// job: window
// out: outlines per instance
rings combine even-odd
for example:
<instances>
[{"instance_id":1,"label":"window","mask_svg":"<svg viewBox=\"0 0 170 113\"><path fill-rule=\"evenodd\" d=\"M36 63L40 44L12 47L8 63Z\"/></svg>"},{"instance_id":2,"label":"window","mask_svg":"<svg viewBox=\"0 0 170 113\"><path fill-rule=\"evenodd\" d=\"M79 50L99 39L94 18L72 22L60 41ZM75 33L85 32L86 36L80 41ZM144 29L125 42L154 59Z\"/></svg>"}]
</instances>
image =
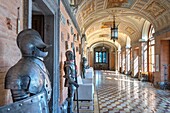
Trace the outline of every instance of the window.
<instances>
[{"instance_id":1,"label":"window","mask_svg":"<svg viewBox=\"0 0 170 113\"><path fill-rule=\"evenodd\" d=\"M138 66L139 68L138 61L138 56L136 56L134 60L134 75L137 75L138 71Z\"/></svg>"},{"instance_id":2,"label":"window","mask_svg":"<svg viewBox=\"0 0 170 113\"><path fill-rule=\"evenodd\" d=\"M145 59L143 59L144 63L144 70L142 71L147 72L147 45L144 45L144 51L143 56L144 54L143 58Z\"/></svg>"},{"instance_id":3,"label":"window","mask_svg":"<svg viewBox=\"0 0 170 113\"><path fill-rule=\"evenodd\" d=\"M126 50L127 56L126 55L127 61L127 71L131 70L130 69L130 50L128 50L130 49Z\"/></svg>"},{"instance_id":4,"label":"window","mask_svg":"<svg viewBox=\"0 0 170 113\"><path fill-rule=\"evenodd\" d=\"M125 71L125 64L126 66L125 59L125 52L123 52L122 55L122 72Z\"/></svg>"},{"instance_id":5,"label":"window","mask_svg":"<svg viewBox=\"0 0 170 113\"><path fill-rule=\"evenodd\" d=\"M95 54L95 63L107 63L107 57L105 56L107 56L105 51L96 51Z\"/></svg>"},{"instance_id":6,"label":"window","mask_svg":"<svg viewBox=\"0 0 170 113\"><path fill-rule=\"evenodd\" d=\"M153 36L153 34L155 31L152 25L149 32L149 70L150 72L154 72L155 70L155 40Z\"/></svg>"},{"instance_id":7,"label":"window","mask_svg":"<svg viewBox=\"0 0 170 113\"><path fill-rule=\"evenodd\" d=\"M122 67L121 62L122 64L121 57L121 52L120 52L118 57L119 57L118 61L119 59L119 67Z\"/></svg>"}]
</instances>

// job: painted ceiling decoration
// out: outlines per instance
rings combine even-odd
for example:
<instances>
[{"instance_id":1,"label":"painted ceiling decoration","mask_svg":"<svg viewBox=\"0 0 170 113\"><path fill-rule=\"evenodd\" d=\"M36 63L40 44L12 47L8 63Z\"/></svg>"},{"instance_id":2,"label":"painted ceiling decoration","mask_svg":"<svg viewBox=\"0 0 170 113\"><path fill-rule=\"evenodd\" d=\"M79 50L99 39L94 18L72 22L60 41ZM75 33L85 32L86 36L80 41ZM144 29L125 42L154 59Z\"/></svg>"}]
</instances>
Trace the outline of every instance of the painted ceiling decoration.
<instances>
[{"instance_id":1,"label":"painted ceiling decoration","mask_svg":"<svg viewBox=\"0 0 170 113\"><path fill-rule=\"evenodd\" d=\"M133 42L137 42L142 36L142 34L143 26L145 22L150 22L154 27L156 32L169 26L170 26L170 0L81 0L81 4L80 4L76 14L76 17L81 30L83 28L82 32L86 34L87 39L86 41L87 45L86 46L91 48L91 44L96 43L101 43L103 39L116 46L126 47L126 38L129 37L133 45ZM113 16L117 17L116 18L116 24L119 24L118 35L118 40L116 40L116 43L111 40L110 39L110 29L113 23Z\"/></svg>"},{"instance_id":2,"label":"painted ceiling decoration","mask_svg":"<svg viewBox=\"0 0 170 113\"><path fill-rule=\"evenodd\" d=\"M108 0L107 4L107 8L118 7L119 7L124 3L128 3L128 0Z\"/></svg>"},{"instance_id":3,"label":"painted ceiling decoration","mask_svg":"<svg viewBox=\"0 0 170 113\"><path fill-rule=\"evenodd\" d=\"M132 6L135 0L107 0L106 4L107 2L107 7L106 8L120 7L131 7L131 4Z\"/></svg>"},{"instance_id":4,"label":"painted ceiling decoration","mask_svg":"<svg viewBox=\"0 0 170 113\"><path fill-rule=\"evenodd\" d=\"M100 37L109 37L109 34L102 34L100 35L98 36Z\"/></svg>"},{"instance_id":5,"label":"painted ceiling decoration","mask_svg":"<svg viewBox=\"0 0 170 113\"><path fill-rule=\"evenodd\" d=\"M131 35L134 33L136 32L132 29L134 28L128 27L127 26L126 31Z\"/></svg>"},{"instance_id":6,"label":"painted ceiling decoration","mask_svg":"<svg viewBox=\"0 0 170 113\"><path fill-rule=\"evenodd\" d=\"M153 2L149 5L148 6L146 9L146 11L147 11L156 18L160 15L165 12L165 8L162 6L164 5L162 5L157 2Z\"/></svg>"},{"instance_id":7,"label":"painted ceiling decoration","mask_svg":"<svg viewBox=\"0 0 170 113\"><path fill-rule=\"evenodd\" d=\"M113 23L112 21L108 22L102 22L102 24L101 28L111 28L111 27Z\"/></svg>"}]
</instances>

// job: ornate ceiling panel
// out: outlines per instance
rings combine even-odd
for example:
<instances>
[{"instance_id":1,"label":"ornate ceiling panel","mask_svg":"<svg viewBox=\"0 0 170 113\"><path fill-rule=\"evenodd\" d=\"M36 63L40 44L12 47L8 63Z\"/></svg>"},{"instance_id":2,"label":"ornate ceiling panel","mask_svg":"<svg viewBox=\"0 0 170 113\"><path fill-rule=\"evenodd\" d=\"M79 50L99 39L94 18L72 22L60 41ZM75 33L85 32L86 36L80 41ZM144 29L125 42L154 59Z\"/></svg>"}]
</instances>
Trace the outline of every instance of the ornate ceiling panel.
<instances>
[{"instance_id":1,"label":"ornate ceiling panel","mask_svg":"<svg viewBox=\"0 0 170 113\"><path fill-rule=\"evenodd\" d=\"M143 35L141 35L143 28L144 23L147 21L154 25L155 31L158 31L169 26L170 26L170 0L81 0L83 1L78 10L76 15L80 28L84 30L83 32L86 33L87 37L87 42L93 41L94 42L93 38L95 37L95 41L97 42L98 41L102 38L107 36L108 37L110 36L110 28L112 25L113 20L113 16L116 16L116 23L119 24L119 37L120 39L116 41L121 44L122 47L125 44L126 40L124 40L126 36L130 37L131 41L134 42L138 41L141 37ZM107 38L109 42L110 39L111 38Z\"/></svg>"},{"instance_id":2,"label":"ornate ceiling panel","mask_svg":"<svg viewBox=\"0 0 170 113\"><path fill-rule=\"evenodd\" d=\"M152 15L156 18L160 15L166 11L166 9L162 6L164 5L159 4L159 3L154 1L153 3L152 1L151 5L150 3L146 9L146 11Z\"/></svg>"},{"instance_id":3,"label":"ornate ceiling panel","mask_svg":"<svg viewBox=\"0 0 170 113\"><path fill-rule=\"evenodd\" d=\"M135 29L134 31L133 28L129 27L128 26L125 30L131 35L135 33Z\"/></svg>"},{"instance_id":4,"label":"ornate ceiling panel","mask_svg":"<svg viewBox=\"0 0 170 113\"><path fill-rule=\"evenodd\" d=\"M106 0L106 5L107 3L106 8L106 9L109 8L118 7L129 8L133 5L136 0Z\"/></svg>"}]
</instances>

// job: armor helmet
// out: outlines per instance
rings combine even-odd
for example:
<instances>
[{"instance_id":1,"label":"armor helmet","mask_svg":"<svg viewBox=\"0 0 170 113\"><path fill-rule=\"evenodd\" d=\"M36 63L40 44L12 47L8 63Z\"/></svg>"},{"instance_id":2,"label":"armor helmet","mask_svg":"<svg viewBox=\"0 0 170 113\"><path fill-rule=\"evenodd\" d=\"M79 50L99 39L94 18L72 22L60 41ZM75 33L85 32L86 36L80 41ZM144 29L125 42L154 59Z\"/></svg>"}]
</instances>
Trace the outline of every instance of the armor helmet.
<instances>
[{"instance_id":1,"label":"armor helmet","mask_svg":"<svg viewBox=\"0 0 170 113\"><path fill-rule=\"evenodd\" d=\"M44 58L45 57L48 55L48 52L41 51L44 49L48 47L48 45L43 42L41 37L39 33L35 30L31 29L26 29L22 31L18 34L17 39L17 44L20 49L23 56L31 56Z\"/></svg>"},{"instance_id":2,"label":"armor helmet","mask_svg":"<svg viewBox=\"0 0 170 113\"><path fill-rule=\"evenodd\" d=\"M86 62L87 60L87 58L86 57L81 58L84 59L82 60Z\"/></svg>"},{"instance_id":3,"label":"armor helmet","mask_svg":"<svg viewBox=\"0 0 170 113\"><path fill-rule=\"evenodd\" d=\"M66 51L65 56L66 54L67 61L72 60L74 60L73 53L71 50L67 50L69 51Z\"/></svg>"}]
</instances>

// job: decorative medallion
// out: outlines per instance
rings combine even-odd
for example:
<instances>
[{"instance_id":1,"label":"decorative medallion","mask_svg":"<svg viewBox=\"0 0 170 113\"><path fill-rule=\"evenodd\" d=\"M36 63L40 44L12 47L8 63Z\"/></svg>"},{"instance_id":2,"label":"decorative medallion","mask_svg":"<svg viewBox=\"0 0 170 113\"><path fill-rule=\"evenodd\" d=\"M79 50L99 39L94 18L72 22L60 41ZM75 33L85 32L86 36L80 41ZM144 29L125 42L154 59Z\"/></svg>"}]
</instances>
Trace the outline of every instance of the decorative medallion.
<instances>
[{"instance_id":1,"label":"decorative medallion","mask_svg":"<svg viewBox=\"0 0 170 113\"><path fill-rule=\"evenodd\" d=\"M135 32L131 27L127 27L126 30L130 35L134 34Z\"/></svg>"}]
</instances>

